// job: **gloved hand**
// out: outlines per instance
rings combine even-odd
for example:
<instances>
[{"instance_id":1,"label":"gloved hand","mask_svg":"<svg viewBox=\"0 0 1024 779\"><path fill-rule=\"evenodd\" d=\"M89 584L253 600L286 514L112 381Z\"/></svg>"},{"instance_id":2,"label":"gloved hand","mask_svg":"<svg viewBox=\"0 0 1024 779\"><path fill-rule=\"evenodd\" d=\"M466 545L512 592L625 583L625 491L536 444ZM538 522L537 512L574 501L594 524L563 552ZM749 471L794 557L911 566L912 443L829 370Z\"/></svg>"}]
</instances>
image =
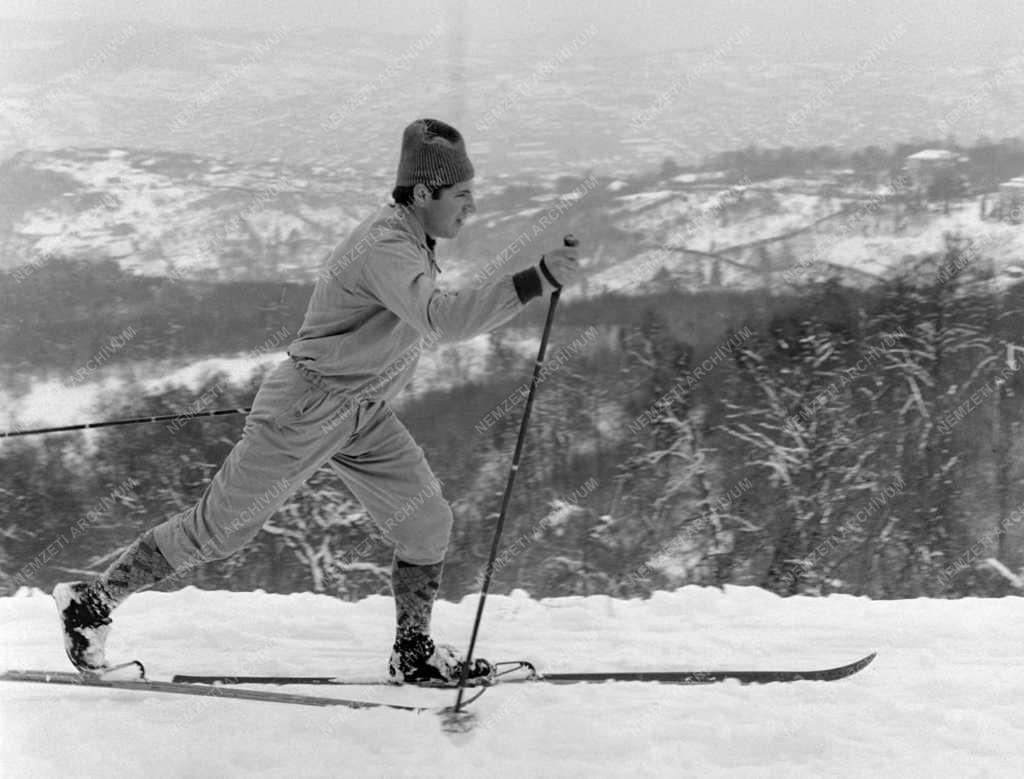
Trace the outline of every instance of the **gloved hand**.
<instances>
[{"instance_id":1,"label":"gloved hand","mask_svg":"<svg viewBox=\"0 0 1024 779\"><path fill-rule=\"evenodd\" d=\"M580 271L578 241L571 236L566 236L564 247L547 252L542 256L539 267L546 294L550 293L570 284L575 280Z\"/></svg>"}]
</instances>

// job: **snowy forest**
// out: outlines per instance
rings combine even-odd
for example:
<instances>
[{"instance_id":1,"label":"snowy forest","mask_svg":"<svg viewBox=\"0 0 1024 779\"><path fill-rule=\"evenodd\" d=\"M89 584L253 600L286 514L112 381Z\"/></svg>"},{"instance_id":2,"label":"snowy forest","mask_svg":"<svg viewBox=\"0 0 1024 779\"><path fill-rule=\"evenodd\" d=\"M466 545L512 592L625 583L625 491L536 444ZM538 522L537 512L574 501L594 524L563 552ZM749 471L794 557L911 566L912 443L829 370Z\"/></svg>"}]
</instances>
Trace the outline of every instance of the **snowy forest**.
<instances>
[{"instance_id":1,"label":"snowy forest","mask_svg":"<svg viewBox=\"0 0 1024 779\"><path fill-rule=\"evenodd\" d=\"M968 240L950 235L943 250L921 260L900 277L857 290L826 280L783 295L760 291L676 292L643 296L604 295L562 304L495 570L494 591L525 590L535 597L600 593L629 598L688 583L756 585L783 595L849 593L881 598L995 595L1012 592L1024 559L1024 452L1017 439L1024 416L1024 285L994 286L986 260ZM215 375L198 394L182 390L112 396L96 419L178 413L180 421L4 441L0 449L2 553L0 575L5 594L25 585L48 588L71 572L97 571L140 532L193 503L241 433L242 416L190 419L201 408L246 406L258 387L258 377L242 387ZM441 595L454 600L478 589L523 408L519 388L528 381L533 361L510 347L504 330L490 335L486 381L468 381L406 399L397 411L426 452L457 518ZM389 592L390 546L326 467L293 496L246 550L183 575L164 587L326 592L348 599ZM34 295L75 289L75 301L88 301L84 280L142 306L138 279L109 266L52 263L18 285L20 305L31 308ZM246 297L262 333L297 325L293 312L308 290L254 284ZM684 322L713 322L698 339ZM195 295L230 295L223 284ZM228 311L197 303L196 311Z\"/></svg>"}]
</instances>

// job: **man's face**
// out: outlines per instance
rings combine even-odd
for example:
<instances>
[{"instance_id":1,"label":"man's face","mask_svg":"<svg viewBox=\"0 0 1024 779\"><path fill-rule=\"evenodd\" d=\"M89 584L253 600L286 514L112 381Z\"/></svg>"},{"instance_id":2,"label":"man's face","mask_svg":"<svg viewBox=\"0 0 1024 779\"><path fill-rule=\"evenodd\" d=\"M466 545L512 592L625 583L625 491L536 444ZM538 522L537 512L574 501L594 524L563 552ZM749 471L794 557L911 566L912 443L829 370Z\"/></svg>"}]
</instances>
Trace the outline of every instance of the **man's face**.
<instances>
[{"instance_id":1,"label":"man's face","mask_svg":"<svg viewBox=\"0 0 1024 779\"><path fill-rule=\"evenodd\" d=\"M427 190L425 199L417 198L418 210L425 232L435 238L454 238L460 230L464 220L476 211L472 190L472 178L442 190L436 200L432 198Z\"/></svg>"}]
</instances>

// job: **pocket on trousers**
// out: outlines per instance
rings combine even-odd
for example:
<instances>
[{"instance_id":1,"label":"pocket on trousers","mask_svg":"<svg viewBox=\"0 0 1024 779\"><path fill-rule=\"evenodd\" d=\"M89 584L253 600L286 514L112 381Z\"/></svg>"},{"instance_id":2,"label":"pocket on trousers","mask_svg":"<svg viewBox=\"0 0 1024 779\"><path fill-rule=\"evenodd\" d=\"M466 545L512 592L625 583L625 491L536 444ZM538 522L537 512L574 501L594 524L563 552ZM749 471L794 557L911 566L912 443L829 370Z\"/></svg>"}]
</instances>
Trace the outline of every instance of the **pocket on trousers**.
<instances>
[{"instance_id":1,"label":"pocket on trousers","mask_svg":"<svg viewBox=\"0 0 1024 779\"><path fill-rule=\"evenodd\" d=\"M285 408L271 420L275 426L287 426L298 422L316 408L324 399L327 393L310 385L296 398L287 404Z\"/></svg>"}]
</instances>

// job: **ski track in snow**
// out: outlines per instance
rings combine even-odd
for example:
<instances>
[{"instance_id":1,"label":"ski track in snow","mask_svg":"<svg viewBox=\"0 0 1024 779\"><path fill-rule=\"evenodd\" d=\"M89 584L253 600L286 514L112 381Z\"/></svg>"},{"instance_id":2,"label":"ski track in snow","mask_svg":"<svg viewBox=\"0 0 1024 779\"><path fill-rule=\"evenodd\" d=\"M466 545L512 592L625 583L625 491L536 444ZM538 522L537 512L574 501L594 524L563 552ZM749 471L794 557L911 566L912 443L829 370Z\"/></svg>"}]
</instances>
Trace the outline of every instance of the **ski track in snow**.
<instances>
[{"instance_id":1,"label":"ski track in snow","mask_svg":"<svg viewBox=\"0 0 1024 779\"><path fill-rule=\"evenodd\" d=\"M630 602L601 596L534 600L521 592L489 598L477 654L493 659L529 658L546 671L736 667L815 668L843 664L876 649L880 655L865 671L845 681L747 686L674 687L639 683L569 686L526 685L488 690L473 706L481 721L473 734L455 739L442 733L436 716L384 710L359 711L0 682L0 760L3 776L292 777L371 776L519 777L664 776L1017 777L1024 772L1024 632L1023 598L877 601L847 596L780 598L756 588L729 587L724 591L694 586ZM378 674L384 671L393 625L392 599L377 596L350 604L324 595L214 592L189 588L173 593L140 593L118 610L108 648L111 659L141 658L154 679L169 679L175 672L273 674ZM67 670L52 600L38 591L0 599L0 618L5 630L0 667ZM297 688L288 691L433 705L452 704L454 692L403 688ZM441 640L466 643L477 597L437 604L434 631Z\"/></svg>"}]
</instances>

